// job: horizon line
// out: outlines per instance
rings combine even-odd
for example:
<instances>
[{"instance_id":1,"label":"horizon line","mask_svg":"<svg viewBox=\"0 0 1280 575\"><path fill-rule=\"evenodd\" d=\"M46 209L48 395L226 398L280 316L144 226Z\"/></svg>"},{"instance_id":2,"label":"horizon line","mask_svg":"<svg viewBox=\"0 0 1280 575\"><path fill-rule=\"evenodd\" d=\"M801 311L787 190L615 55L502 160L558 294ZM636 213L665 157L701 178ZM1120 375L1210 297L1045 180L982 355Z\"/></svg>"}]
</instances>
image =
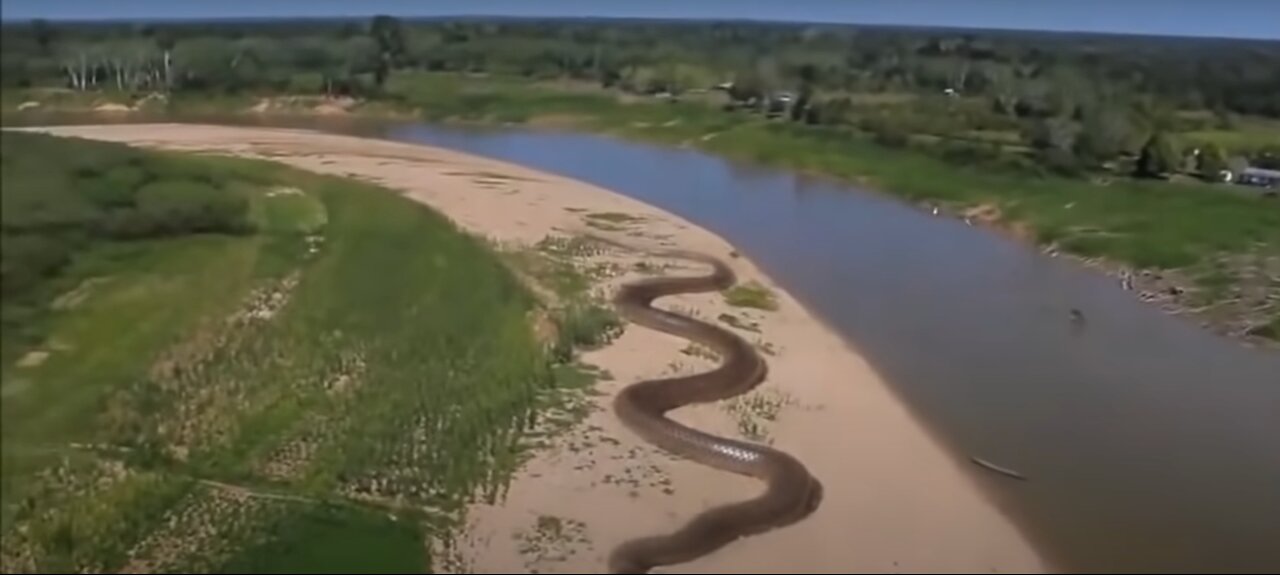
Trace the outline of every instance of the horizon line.
<instances>
[{"instance_id":1,"label":"horizon line","mask_svg":"<svg viewBox=\"0 0 1280 575\"><path fill-rule=\"evenodd\" d=\"M447 20L594 21L696 23L731 23L844 27L894 28L925 30L959 30L980 32L1070 34L1123 37L1166 38L1239 41L1280 42L1280 37L1240 36L1061 29L1010 27L983 27L949 24L870 23L846 21L821 21L742 18L549 15L448 14L432 15L399 15L383 12L363 14L298 16L281 15L263 16L181 17L164 16L133 18L90 17L82 18L39 17L17 18L0 17L0 25L23 24L41 20L53 23L86 25L101 24L235 22L310 21L338 21L366 19L381 15L388 15L404 21Z\"/></svg>"}]
</instances>

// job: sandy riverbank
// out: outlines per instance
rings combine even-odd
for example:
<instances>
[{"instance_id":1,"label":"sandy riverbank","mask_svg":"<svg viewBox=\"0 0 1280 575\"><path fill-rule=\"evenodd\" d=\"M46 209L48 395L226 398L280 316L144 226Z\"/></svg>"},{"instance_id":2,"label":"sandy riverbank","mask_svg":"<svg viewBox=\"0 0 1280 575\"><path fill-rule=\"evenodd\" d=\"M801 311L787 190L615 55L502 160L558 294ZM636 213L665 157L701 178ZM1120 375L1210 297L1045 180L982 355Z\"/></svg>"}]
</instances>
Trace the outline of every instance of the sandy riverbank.
<instances>
[{"instance_id":1,"label":"sandy riverbank","mask_svg":"<svg viewBox=\"0 0 1280 575\"><path fill-rule=\"evenodd\" d=\"M50 128L48 132L161 148L226 153L270 159L317 172L358 177L393 188L444 213L468 231L507 245L530 245L550 235L599 234L637 245L674 246L707 252L731 260L742 281L754 280L774 288L780 305L777 311L730 309L719 295L682 296L665 303L713 320L728 312L759 327L743 335L772 351L769 378L751 401L684 409L675 416L714 433L739 436L744 423L805 463L826 487L820 510L798 525L741 541L704 559L679 567L680 572L1039 571L1046 567L1010 522L980 493L965 468L931 439L860 355L745 259L730 257L733 248L718 237L671 214L604 189L514 165L441 149L301 131L184 125L115 125ZM753 482L662 455L638 440L616 421L608 407L613 392L637 379L705 369L711 361L683 353L685 341L632 326L612 345L585 355L585 360L610 372L614 379L600 382L593 409L584 422L558 438L520 471L503 502L472 507L456 547L455 566L478 572L599 572L610 549L624 539L671 530L705 507L747 497L758 488ZM612 251L584 257L584 265L613 264L625 272L600 281L602 290L637 276L636 264L661 265L657 259L638 252ZM606 226L588 226L589 215L606 213L631 216Z\"/></svg>"}]
</instances>

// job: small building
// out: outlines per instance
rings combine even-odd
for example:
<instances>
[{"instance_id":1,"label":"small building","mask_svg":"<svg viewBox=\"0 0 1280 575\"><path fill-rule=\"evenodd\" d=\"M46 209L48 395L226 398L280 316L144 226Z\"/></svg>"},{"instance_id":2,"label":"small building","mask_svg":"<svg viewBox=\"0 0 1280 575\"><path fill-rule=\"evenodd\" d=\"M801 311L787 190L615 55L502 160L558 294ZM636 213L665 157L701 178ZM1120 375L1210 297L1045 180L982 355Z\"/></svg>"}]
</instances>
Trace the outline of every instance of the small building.
<instances>
[{"instance_id":1,"label":"small building","mask_svg":"<svg viewBox=\"0 0 1280 575\"><path fill-rule=\"evenodd\" d=\"M1280 171L1260 168L1249 167L1241 171L1235 175L1234 180L1236 184L1270 188L1280 187Z\"/></svg>"}]
</instances>

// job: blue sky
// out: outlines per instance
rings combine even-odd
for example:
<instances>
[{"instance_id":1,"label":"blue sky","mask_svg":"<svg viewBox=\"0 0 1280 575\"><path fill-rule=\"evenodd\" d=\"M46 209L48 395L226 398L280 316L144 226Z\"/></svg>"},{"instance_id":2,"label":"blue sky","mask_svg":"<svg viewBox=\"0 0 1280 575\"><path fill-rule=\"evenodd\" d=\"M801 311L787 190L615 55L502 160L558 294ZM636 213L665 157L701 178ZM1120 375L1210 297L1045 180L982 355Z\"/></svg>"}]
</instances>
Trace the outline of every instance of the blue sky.
<instances>
[{"instance_id":1,"label":"blue sky","mask_svg":"<svg viewBox=\"0 0 1280 575\"><path fill-rule=\"evenodd\" d=\"M1280 39L1280 0L213 0L0 0L5 20L39 17L54 19L254 17L289 16L358 16L382 13L406 16L454 15L577 16L794 20L804 21L1084 31Z\"/></svg>"}]
</instances>

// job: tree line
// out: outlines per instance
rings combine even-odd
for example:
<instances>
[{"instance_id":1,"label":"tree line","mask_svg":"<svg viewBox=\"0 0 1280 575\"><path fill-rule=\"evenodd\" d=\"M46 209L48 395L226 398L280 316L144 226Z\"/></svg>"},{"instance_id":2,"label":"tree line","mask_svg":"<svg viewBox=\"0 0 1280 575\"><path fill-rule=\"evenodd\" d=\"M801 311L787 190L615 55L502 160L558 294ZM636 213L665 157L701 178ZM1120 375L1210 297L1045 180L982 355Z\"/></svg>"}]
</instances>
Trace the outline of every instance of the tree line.
<instances>
[{"instance_id":1,"label":"tree line","mask_svg":"<svg viewBox=\"0 0 1280 575\"><path fill-rule=\"evenodd\" d=\"M915 134L939 136L956 154L997 154L1002 146L1027 147L1041 163L1067 171L1108 166L1125 157L1165 157L1167 133L1232 129L1239 116L1280 118L1280 43L1264 41L787 24L568 20L402 20L380 15L369 20L316 20L139 24L73 24L38 21L5 25L0 64L5 87L59 86L78 91L274 92L377 96L393 72L424 71L511 75L539 79L570 79L640 94L680 95L721 87L734 107L754 109L806 124L850 126L871 132L882 144L907 144ZM1148 166L1170 171L1180 159ZM1224 155L1210 144L1207 158ZM892 97L910 104L893 105Z\"/></svg>"}]
</instances>

